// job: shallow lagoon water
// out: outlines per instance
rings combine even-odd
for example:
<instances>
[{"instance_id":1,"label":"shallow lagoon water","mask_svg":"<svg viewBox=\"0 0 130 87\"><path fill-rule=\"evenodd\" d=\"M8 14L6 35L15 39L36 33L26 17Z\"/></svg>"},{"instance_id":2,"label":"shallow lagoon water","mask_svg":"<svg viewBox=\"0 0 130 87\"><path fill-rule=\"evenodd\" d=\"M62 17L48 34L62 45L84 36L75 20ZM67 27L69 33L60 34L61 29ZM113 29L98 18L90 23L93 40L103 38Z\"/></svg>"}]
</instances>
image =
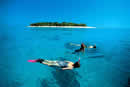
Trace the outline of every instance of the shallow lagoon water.
<instances>
[{"instance_id":1,"label":"shallow lagoon water","mask_svg":"<svg viewBox=\"0 0 130 87\"><path fill-rule=\"evenodd\" d=\"M130 71L130 61L129 57L130 49L130 30L128 29L81 29L53 28L38 28L16 27L11 27L7 29L7 30L0 38L3 44L4 43L1 48L4 50L1 53L2 61L0 65L1 74L3 78L2 83L3 87L59 87L112 87L126 87L128 84L128 79L130 75L129 73ZM81 60L81 67L78 69L70 70L66 70L64 71L54 67L48 67L48 66L37 63L28 63L27 60L32 59L42 58L50 60L66 60L73 61L73 62L77 61L80 56ZM78 49L78 47L73 47L68 45L68 43L75 43L79 44L83 42L86 44L95 44L97 45L97 49L86 49L86 50L85 54L70 54L76 49Z\"/></svg>"}]
</instances>

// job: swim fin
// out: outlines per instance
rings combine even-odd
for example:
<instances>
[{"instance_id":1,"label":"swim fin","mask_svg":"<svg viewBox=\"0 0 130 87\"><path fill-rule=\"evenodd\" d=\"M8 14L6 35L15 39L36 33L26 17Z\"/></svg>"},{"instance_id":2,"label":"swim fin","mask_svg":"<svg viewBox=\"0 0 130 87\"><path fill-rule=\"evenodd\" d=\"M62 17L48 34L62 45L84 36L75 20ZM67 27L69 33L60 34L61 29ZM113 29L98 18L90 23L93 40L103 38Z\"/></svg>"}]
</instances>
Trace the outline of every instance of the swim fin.
<instances>
[{"instance_id":1,"label":"swim fin","mask_svg":"<svg viewBox=\"0 0 130 87\"><path fill-rule=\"evenodd\" d=\"M38 59L36 60L28 60L28 62L33 62L31 63L37 62L41 63L45 60L43 59Z\"/></svg>"},{"instance_id":2,"label":"swim fin","mask_svg":"<svg viewBox=\"0 0 130 87\"><path fill-rule=\"evenodd\" d=\"M33 63L38 61L36 60L28 60L28 62L32 62Z\"/></svg>"}]
</instances>

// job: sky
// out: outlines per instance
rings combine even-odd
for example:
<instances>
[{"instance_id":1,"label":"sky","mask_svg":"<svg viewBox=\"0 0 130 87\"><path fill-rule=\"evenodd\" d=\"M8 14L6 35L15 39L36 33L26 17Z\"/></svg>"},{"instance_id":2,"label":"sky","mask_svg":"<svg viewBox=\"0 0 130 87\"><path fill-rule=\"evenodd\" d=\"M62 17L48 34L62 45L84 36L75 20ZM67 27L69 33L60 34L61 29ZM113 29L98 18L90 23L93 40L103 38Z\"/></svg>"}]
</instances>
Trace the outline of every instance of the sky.
<instances>
[{"instance_id":1,"label":"sky","mask_svg":"<svg viewBox=\"0 0 130 87\"><path fill-rule=\"evenodd\" d=\"M3 18L3 22L9 26L22 25L29 25L30 23L41 22L67 22L84 23L88 25L89 26L93 26L99 28L130 28L129 22L130 18L130 4L129 6L130 0L1 0L0 5L1 15L0 13L2 20Z\"/></svg>"}]
</instances>

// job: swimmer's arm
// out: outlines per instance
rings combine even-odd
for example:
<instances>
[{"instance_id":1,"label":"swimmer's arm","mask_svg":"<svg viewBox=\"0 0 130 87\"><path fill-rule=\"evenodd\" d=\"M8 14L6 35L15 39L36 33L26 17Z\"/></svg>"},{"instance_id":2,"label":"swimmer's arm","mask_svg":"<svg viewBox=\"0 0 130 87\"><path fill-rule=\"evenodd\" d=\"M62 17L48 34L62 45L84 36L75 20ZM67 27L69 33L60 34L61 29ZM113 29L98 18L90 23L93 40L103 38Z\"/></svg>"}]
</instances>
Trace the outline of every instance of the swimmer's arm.
<instances>
[{"instance_id":1,"label":"swimmer's arm","mask_svg":"<svg viewBox=\"0 0 130 87\"><path fill-rule=\"evenodd\" d=\"M66 68L62 68L62 70L69 70L67 69L71 70L74 69L72 67L68 67Z\"/></svg>"}]
</instances>

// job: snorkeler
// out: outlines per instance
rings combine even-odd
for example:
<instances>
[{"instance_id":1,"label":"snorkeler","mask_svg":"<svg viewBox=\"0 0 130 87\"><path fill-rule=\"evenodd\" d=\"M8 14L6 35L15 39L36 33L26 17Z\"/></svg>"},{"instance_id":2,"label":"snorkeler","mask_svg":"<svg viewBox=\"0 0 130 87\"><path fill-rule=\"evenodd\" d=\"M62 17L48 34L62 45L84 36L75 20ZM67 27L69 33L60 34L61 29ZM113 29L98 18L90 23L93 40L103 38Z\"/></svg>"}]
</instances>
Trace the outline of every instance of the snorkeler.
<instances>
[{"instance_id":1,"label":"snorkeler","mask_svg":"<svg viewBox=\"0 0 130 87\"><path fill-rule=\"evenodd\" d=\"M83 43L80 45L81 44L77 44L71 43L71 45L77 46L81 46L79 47L81 48L76 50L71 54L74 54L80 52L84 52L85 50L85 48L96 48L96 44L94 45L87 46Z\"/></svg>"},{"instance_id":2,"label":"snorkeler","mask_svg":"<svg viewBox=\"0 0 130 87\"><path fill-rule=\"evenodd\" d=\"M80 66L80 62L79 64L80 60L80 59L76 62L74 63L70 61L56 61L58 60L54 61L41 59L36 59L38 60L28 60L28 62L36 62L50 66L55 66L59 67L63 70L70 69L70 70L74 68L79 68Z\"/></svg>"}]
</instances>

